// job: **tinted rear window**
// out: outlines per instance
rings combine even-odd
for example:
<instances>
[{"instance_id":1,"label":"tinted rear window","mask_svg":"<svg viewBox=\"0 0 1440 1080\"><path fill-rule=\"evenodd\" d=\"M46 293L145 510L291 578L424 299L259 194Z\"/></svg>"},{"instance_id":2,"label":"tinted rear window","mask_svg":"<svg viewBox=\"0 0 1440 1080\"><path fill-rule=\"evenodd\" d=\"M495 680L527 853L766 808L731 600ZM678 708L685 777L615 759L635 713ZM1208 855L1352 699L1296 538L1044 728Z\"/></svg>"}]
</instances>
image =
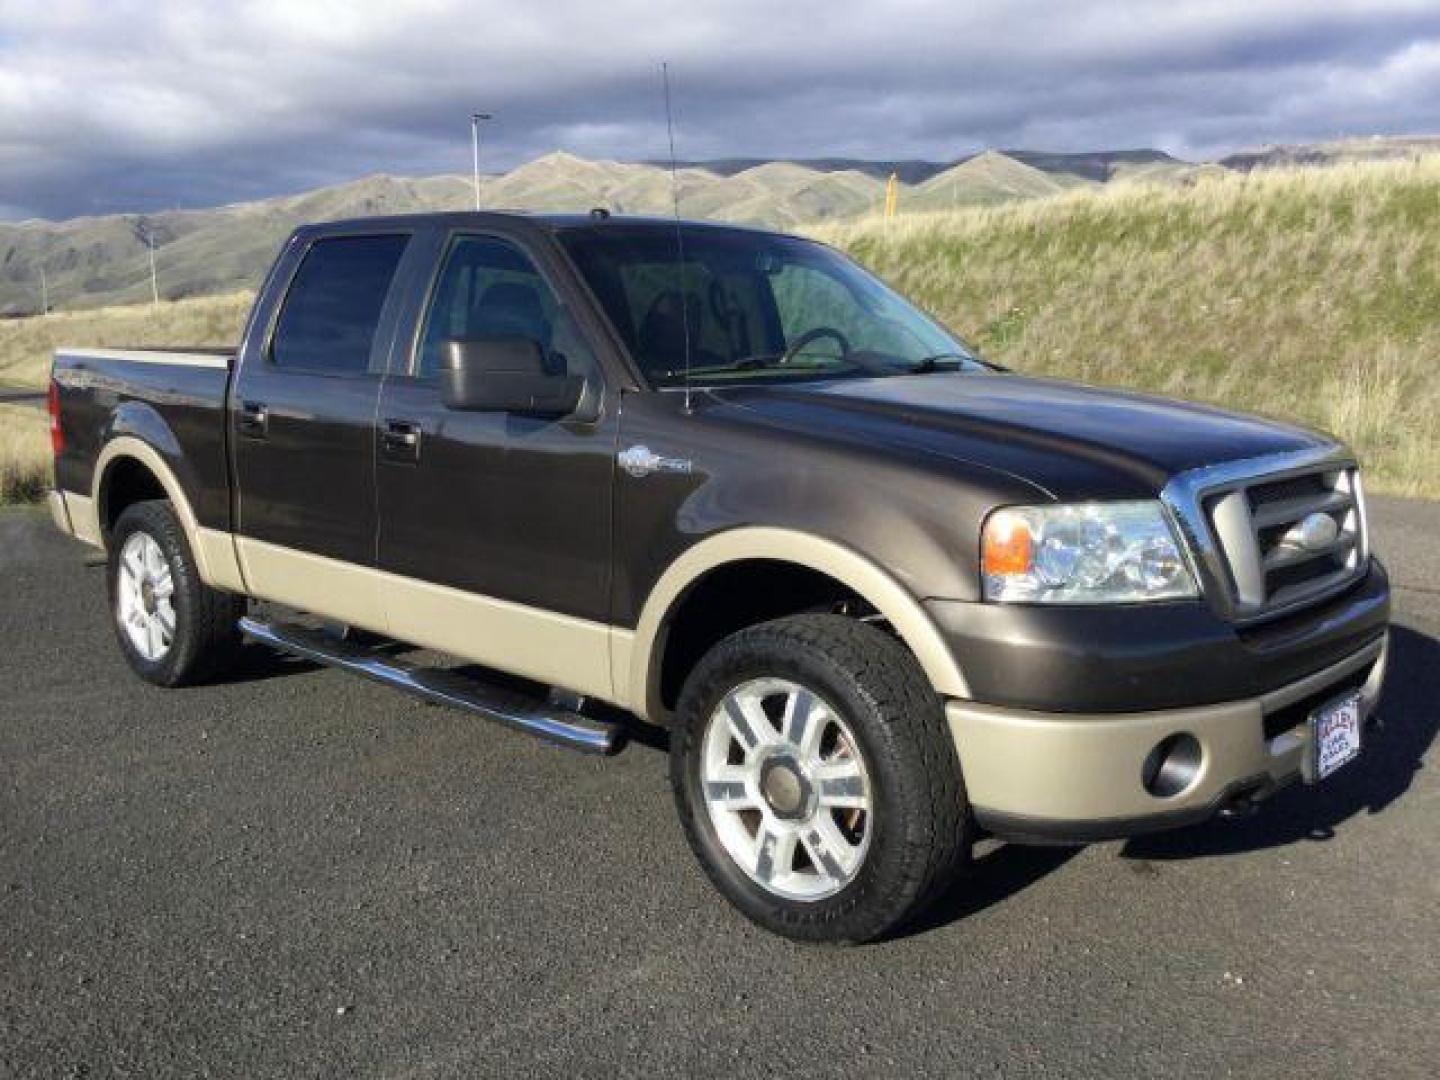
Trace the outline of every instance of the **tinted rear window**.
<instances>
[{"instance_id":1,"label":"tinted rear window","mask_svg":"<svg viewBox=\"0 0 1440 1080\"><path fill-rule=\"evenodd\" d=\"M272 359L277 366L326 373L359 373L368 370L371 349L383 304L408 238L402 235L346 237L319 240L310 247L291 284L277 325L272 348Z\"/></svg>"}]
</instances>

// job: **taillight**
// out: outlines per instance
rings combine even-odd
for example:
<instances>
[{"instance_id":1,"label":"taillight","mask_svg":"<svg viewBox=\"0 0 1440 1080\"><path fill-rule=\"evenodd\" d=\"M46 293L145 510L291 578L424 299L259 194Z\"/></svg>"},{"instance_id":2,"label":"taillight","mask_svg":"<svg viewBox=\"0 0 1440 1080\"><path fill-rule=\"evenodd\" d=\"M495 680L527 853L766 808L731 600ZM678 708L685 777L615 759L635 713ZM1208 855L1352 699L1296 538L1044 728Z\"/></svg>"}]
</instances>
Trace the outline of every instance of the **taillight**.
<instances>
[{"instance_id":1,"label":"taillight","mask_svg":"<svg viewBox=\"0 0 1440 1080\"><path fill-rule=\"evenodd\" d=\"M50 432L53 452L57 457L64 452L64 435L61 423L59 390L58 383L52 380L49 387L47 399L48 410L50 419Z\"/></svg>"}]
</instances>

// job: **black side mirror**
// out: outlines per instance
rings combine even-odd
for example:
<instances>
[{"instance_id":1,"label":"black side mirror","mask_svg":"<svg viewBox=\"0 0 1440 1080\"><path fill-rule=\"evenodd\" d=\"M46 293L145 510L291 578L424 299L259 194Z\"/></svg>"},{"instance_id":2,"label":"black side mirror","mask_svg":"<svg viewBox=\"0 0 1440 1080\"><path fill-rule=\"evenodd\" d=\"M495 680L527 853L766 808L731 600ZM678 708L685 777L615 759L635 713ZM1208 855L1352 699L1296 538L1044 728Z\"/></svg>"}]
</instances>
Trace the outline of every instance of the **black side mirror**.
<instances>
[{"instance_id":1,"label":"black side mirror","mask_svg":"<svg viewBox=\"0 0 1440 1080\"><path fill-rule=\"evenodd\" d=\"M448 340L444 343L440 375L444 403L447 408L465 411L501 411L541 417L564 417L576 411L584 393L584 378L577 376L548 374L545 370L543 352L539 343L529 338L506 337L480 339Z\"/></svg>"}]
</instances>

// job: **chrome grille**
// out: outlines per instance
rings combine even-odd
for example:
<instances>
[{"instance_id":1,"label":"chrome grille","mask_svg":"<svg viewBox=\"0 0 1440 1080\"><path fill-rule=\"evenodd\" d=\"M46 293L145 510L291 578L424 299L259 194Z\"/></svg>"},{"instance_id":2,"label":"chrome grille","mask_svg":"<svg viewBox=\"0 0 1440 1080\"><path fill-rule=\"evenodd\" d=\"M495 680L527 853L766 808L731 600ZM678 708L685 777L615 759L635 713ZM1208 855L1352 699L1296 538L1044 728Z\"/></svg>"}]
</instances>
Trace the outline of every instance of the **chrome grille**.
<instances>
[{"instance_id":1,"label":"chrome grille","mask_svg":"<svg viewBox=\"0 0 1440 1080\"><path fill-rule=\"evenodd\" d=\"M1251 621L1290 612L1334 594L1363 574L1368 556L1363 492L1357 465L1338 449L1239 462L1183 474L1168 485L1163 496L1181 524L1194 553L1207 595L1223 614L1237 621Z\"/></svg>"}]
</instances>

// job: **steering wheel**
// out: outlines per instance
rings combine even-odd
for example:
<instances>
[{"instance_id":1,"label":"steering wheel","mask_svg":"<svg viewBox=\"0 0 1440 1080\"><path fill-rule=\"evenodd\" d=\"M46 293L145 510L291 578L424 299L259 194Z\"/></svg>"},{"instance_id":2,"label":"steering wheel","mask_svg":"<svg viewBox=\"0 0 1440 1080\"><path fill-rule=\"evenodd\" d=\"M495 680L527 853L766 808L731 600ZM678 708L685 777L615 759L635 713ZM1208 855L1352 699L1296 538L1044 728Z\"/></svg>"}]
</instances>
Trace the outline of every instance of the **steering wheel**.
<instances>
[{"instance_id":1,"label":"steering wheel","mask_svg":"<svg viewBox=\"0 0 1440 1080\"><path fill-rule=\"evenodd\" d=\"M786 350L779 362L783 364L788 363L808 346L821 338L832 338L840 347L840 358L844 359L852 351L848 339L839 331L831 327L819 326L802 333Z\"/></svg>"}]
</instances>

